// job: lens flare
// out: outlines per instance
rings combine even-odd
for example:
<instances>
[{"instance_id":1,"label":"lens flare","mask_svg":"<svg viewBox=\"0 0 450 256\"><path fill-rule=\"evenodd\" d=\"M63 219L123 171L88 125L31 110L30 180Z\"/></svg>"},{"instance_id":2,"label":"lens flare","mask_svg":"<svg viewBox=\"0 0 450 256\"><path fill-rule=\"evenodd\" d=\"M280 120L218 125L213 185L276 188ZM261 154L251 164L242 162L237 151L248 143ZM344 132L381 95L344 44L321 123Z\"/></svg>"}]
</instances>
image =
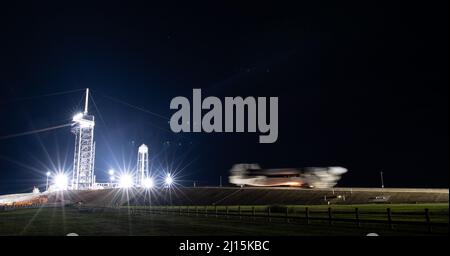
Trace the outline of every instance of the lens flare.
<instances>
[{"instance_id":1,"label":"lens flare","mask_svg":"<svg viewBox=\"0 0 450 256\"><path fill-rule=\"evenodd\" d=\"M169 186L173 184L173 179L170 174L167 174L166 178L165 179L165 183L168 187Z\"/></svg>"},{"instance_id":2,"label":"lens flare","mask_svg":"<svg viewBox=\"0 0 450 256\"><path fill-rule=\"evenodd\" d=\"M119 187L122 188L131 188L133 185L133 179L132 175L128 174L124 174L120 176L119 181Z\"/></svg>"},{"instance_id":3,"label":"lens flare","mask_svg":"<svg viewBox=\"0 0 450 256\"><path fill-rule=\"evenodd\" d=\"M54 178L54 184L57 190L66 190L68 187L68 179L67 175L66 175L62 173L58 173L60 174L56 174Z\"/></svg>"},{"instance_id":4,"label":"lens flare","mask_svg":"<svg viewBox=\"0 0 450 256\"><path fill-rule=\"evenodd\" d=\"M149 189L153 188L154 186L154 182L152 178L148 177L144 179L142 184L144 188Z\"/></svg>"}]
</instances>

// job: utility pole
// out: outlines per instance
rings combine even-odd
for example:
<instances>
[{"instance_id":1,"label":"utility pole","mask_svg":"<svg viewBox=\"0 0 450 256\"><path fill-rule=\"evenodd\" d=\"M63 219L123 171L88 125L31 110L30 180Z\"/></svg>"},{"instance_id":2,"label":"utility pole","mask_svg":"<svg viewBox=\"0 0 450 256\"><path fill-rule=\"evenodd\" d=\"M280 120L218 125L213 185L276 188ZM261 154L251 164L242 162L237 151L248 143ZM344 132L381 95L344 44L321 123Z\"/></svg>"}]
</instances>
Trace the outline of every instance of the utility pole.
<instances>
[{"instance_id":1,"label":"utility pole","mask_svg":"<svg viewBox=\"0 0 450 256\"><path fill-rule=\"evenodd\" d=\"M220 181L219 186L222 187L222 176L220 176Z\"/></svg>"},{"instance_id":2,"label":"utility pole","mask_svg":"<svg viewBox=\"0 0 450 256\"><path fill-rule=\"evenodd\" d=\"M46 191L48 191L49 180L49 176L52 174L48 171L46 174Z\"/></svg>"}]
</instances>

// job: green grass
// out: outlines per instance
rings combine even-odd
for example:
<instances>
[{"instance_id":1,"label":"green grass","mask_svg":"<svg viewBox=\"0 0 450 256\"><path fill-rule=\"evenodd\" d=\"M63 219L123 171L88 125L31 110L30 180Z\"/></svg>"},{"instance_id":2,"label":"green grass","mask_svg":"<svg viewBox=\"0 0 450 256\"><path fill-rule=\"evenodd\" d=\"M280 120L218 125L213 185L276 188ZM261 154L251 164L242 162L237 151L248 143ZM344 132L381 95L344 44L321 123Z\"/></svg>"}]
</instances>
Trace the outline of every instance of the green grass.
<instances>
[{"instance_id":1,"label":"green grass","mask_svg":"<svg viewBox=\"0 0 450 256\"><path fill-rule=\"evenodd\" d=\"M364 225L359 229L352 223L335 224L331 227L325 222L314 222L309 225L301 221L287 223L282 219L274 219L270 222L264 218L240 218L236 216L228 218L224 217L217 218L212 214L214 206L207 206L211 214L207 217L201 214L197 216L179 216L174 213L170 214L129 214L131 209L124 209L116 211L81 212L72 207L60 208L25 209L4 212L0 212L0 235L65 235L72 232L82 235L210 235L272 235L277 236L290 235L364 235L371 232L375 232L381 235L429 235L425 227L408 225L396 228L396 230L389 230L386 225ZM446 213L448 224L448 204L426 205L359 205L358 207L365 211L382 211L388 206L394 211L413 212L429 208L432 213ZM433 234L448 234L448 227L433 229ZM325 212L329 206L309 206L311 210ZM344 211L354 209L354 206L340 206L333 209ZM293 213L303 211L305 206L291 206ZM251 211L252 206L245 206L240 209L246 211ZM257 206L259 210L264 210L267 206ZM232 206L231 209L237 213L237 206ZM172 206L168 209L176 210L177 206ZM195 208L191 206L191 211Z\"/></svg>"}]
</instances>

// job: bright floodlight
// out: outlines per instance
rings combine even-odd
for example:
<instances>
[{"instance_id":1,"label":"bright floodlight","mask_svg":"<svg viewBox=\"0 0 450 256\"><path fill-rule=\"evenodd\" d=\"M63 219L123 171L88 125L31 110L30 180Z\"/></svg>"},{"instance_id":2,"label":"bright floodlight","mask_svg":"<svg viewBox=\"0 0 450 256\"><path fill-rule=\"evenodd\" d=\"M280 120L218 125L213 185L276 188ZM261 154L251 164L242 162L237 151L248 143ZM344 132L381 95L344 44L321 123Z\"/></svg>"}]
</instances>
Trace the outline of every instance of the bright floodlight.
<instances>
[{"instance_id":1,"label":"bright floodlight","mask_svg":"<svg viewBox=\"0 0 450 256\"><path fill-rule=\"evenodd\" d=\"M114 175L114 170L112 169L110 169L108 173L110 174L108 175Z\"/></svg>"},{"instance_id":2,"label":"bright floodlight","mask_svg":"<svg viewBox=\"0 0 450 256\"><path fill-rule=\"evenodd\" d=\"M173 183L173 179L169 173L165 179L165 184L169 186Z\"/></svg>"},{"instance_id":3,"label":"bright floodlight","mask_svg":"<svg viewBox=\"0 0 450 256\"><path fill-rule=\"evenodd\" d=\"M120 176L119 181L119 187L122 188L129 188L133 186L133 177L129 174L124 174Z\"/></svg>"},{"instance_id":4,"label":"bright floodlight","mask_svg":"<svg viewBox=\"0 0 450 256\"><path fill-rule=\"evenodd\" d=\"M154 183L152 178L148 177L144 179L142 184L144 188L150 189L154 187Z\"/></svg>"},{"instance_id":5,"label":"bright floodlight","mask_svg":"<svg viewBox=\"0 0 450 256\"><path fill-rule=\"evenodd\" d=\"M77 114L73 116L73 121L78 121L82 119L83 115L83 113L79 112L81 113L77 113Z\"/></svg>"},{"instance_id":6,"label":"bright floodlight","mask_svg":"<svg viewBox=\"0 0 450 256\"><path fill-rule=\"evenodd\" d=\"M57 189L60 190L66 190L68 186L68 178L66 174L60 173L61 174L57 174L54 179L54 183Z\"/></svg>"},{"instance_id":7,"label":"bright floodlight","mask_svg":"<svg viewBox=\"0 0 450 256\"><path fill-rule=\"evenodd\" d=\"M47 171L46 176L50 176L51 174L52 173L48 172Z\"/></svg>"}]
</instances>

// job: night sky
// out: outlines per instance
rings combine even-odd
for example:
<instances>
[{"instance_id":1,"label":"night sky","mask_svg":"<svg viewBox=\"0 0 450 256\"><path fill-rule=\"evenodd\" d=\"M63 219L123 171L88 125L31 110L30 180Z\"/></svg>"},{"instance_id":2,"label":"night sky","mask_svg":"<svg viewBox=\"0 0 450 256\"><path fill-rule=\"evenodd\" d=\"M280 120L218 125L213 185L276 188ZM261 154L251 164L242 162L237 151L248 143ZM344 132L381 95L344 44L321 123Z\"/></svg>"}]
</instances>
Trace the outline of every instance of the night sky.
<instances>
[{"instance_id":1,"label":"night sky","mask_svg":"<svg viewBox=\"0 0 450 256\"><path fill-rule=\"evenodd\" d=\"M33 3L1 7L0 15L0 137L68 123L74 114L83 108L83 88L89 87L92 91L90 111L96 118L96 173L98 181L106 181L108 168L122 169L134 167L138 146L143 142L149 146L153 171L169 170L177 172L181 185L218 185L220 175L225 177L234 163L257 163L268 168L320 166L342 166L349 169L338 185L380 187L379 173L383 170L386 187L448 187L449 174L448 73L448 1L396 2L318 2L276 5L268 2L221 4L216 1L201 4L171 3L166 6L107 2L82 6L33 1ZM168 120L174 111L169 109L170 100L177 96L192 97L192 88L201 88L204 96L252 96L279 97L279 137L275 144L258 144L258 134L190 133L175 134L170 129ZM63 168L71 172L74 138L68 127L42 133L0 140L0 193L28 192L36 185L45 185L45 171Z\"/></svg>"}]
</instances>

